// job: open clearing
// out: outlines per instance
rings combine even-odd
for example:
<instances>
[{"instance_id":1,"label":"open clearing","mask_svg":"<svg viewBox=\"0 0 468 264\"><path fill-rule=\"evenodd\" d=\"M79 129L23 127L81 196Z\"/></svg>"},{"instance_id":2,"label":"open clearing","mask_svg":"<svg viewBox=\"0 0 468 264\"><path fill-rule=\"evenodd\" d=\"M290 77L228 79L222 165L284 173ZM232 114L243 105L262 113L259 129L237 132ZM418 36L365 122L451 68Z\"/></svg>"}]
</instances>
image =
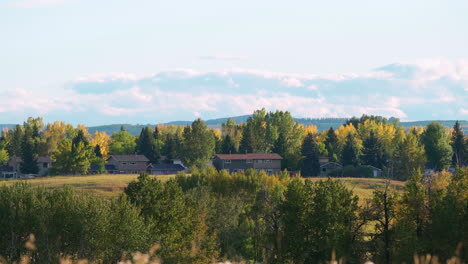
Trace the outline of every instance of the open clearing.
<instances>
[{"instance_id":1,"label":"open clearing","mask_svg":"<svg viewBox=\"0 0 468 264\"><path fill-rule=\"evenodd\" d=\"M102 197L110 198L118 196L129 183L137 178L137 174L126 175L120 174L105 174L103 175L73 176L54 176L30 179L26 179L8 180L0 181L0 185L10 185L19 182L26 182L31 184L34 186L41 186L50 189L66 186L70 186L80 192L85 192ZM341 181L350 189L359 196L361 201L372 196L372 192L377 189L383 189L385 186L385 179L361 178L334 178ZM391 187L398 191L402 190L405 182L395 181L391 181ZM152 177L165 181L175 176L176 175L153 175ZM307 178L314 181L327 179L325 178Z\"/></svg>"}]
</instances>

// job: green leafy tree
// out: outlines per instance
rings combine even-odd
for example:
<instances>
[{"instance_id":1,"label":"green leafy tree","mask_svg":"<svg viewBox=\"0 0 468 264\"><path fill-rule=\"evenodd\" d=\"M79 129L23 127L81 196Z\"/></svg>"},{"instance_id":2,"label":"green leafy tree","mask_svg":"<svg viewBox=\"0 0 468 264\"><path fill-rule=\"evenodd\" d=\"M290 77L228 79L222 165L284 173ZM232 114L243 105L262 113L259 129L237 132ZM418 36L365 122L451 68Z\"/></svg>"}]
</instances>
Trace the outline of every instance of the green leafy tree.
<instances>
[{"instance_id":1,"label":"green leafy tree","mask_svg":"<svg viewBox=\"0 0 468 264\"><path fill-rule=\"evenodd\" d=\"M350 165L354 166L358 166L360 163L359 157L360 155L360 150L355 140L353 135L349 134L348 133L342 152L341 160L344 166Z\"/></svg>"},{"instance_id":2,"label":"green leafy tree","mask_svg":"<svg viewBox=\"0 0 468 264\"><path fill-rule=\"evenodd\" d=\"M306 176L318 176L320 173L319 152L315 138L315 137L312 133L308 133L304 139L302 146L301 151L303 157L303 163L301 169L301 175Z\"/></svg>"},{"instance_id":3,"label":"green leafy tree","mask_svg":"<svg viewBox=\"0 0 468 264\"><path fill-rule=\"evenodd\" d=\"M120 131L111 135L111 141L109 145L110 153L112 155L125 155L134 154L137 145L136 142L136 138L128 132L124 130L122 130L123 126Z\"/></svg>"},{"instance_id":4,"label":"green leafy tree","mask_svg":"<svg viewBox=\"0 0 468 264\"><path fill-rule=\"evenodd\" d=\"M410 178L415 172L423 170L424 166L426 162L426 157L425 153L424 146L420 145L417 136L412 133L408 133L402 141L398 143L394 152L390 166L392 170L393 178L400 180L406 180Z\"/></svg>"},{"instance_id":5,"label":"green leafy tree","mask_svg":"<svg viewBox=\"0 0 468 264\"><path fill-rule=\"evenodd\" d=\"M396 223L394 230L394 240L399 242L397 243L393 243L392 254L394 257L393 261L397 263L410 262L413 258L414 254L424 254L425 250L424 239L427 234L428 218L429 209L428 208L427 191L422 182L422 175L420 171L414 173L406 183L404 193L401 200L399 202L399 207L396 213Z\"/></svg>"},{"instance_id":6,"label":"green leafy tree","mask_svg":"<svg viewBox=\"0 0 468 264\"><path fill-rule=\"evenodd\" d=\"M205 123L200 119L198 119L193 122L191 126L185 127L183 135L184 139L182 143L182 158L185 164L190 167L192 166L205 167L209 161L211 157L215 154L215 141L212 133L208 129Z\"/></svg>"},{"instance_id":7,"label":"green leafy tree","mask_svg":"<svg viewBox=\"0 0 468 264\"><path fill-rule=\"evenodd\" d=\"M0 148L0 166L4 165L8 162L9 158L9 155L7 150L2 148L1 150Z\"/></svg>"},{"instance_id":8,"label":"green leafy tree","mask_svg":"<svg viewBox=\"0 0 468 264\"><path fill-rule=\"evenodd\" d=\"M423 137L423 141L427 157L428 163L432 166L437 170L441 170L446 169L450 166L452 159L452 148L450 145L450 138L447 133L444 127L439 122L433 122L428 124L424 133Z\"/></svg>"},{"instance_id":9,"label":"green leafy tree","mask_svg":"<svg viewBox=\"0 0 468 264\"><path fill-rule=\"evenodd\" d=\"M387 181L384 191L378 190L374 191L372 199L370 201L370 215L368 220L375 221L374 233L372 236L372 240L374 255L374 259L376 262L388 264L392 263L391 249L393 240L392 235L395 218L395 205L398 201L398 197L395 191L390 189L390 181Z\"/></svg>"}]
</instances>

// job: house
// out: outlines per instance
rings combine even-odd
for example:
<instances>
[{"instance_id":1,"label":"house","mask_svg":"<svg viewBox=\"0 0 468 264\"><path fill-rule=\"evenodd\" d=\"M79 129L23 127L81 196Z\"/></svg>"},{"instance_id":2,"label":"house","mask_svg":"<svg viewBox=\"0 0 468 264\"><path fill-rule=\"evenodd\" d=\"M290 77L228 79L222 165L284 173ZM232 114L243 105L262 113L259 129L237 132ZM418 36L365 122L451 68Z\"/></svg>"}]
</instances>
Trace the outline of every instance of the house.
<instances>
[{"instance_id":1,"label":"house","mask_svg":"<svg viewBox=\"0 0 468 264\"><path fill-rule=\"evenodd\" d=\"M48 157L38 157L37 160L37 164L39 168L39 172L36 174L39 176L44 176L48 174L49 170L52 166L52 160ZM11 157L7 164L8 166L13 167L13 171L14 171L20 176L22 175L20 169L20 168L22 161L21 157L14 156L12 157Z\"/></svg>"},{"instance_id":2,"label":"house","mask_svg":"<svg viewBox=\"0 0 468 264\"><path fill-rule=\"evenodd\" d=\"M365 165L362 167L367 167L371 169L372 171L373 178L374 177L382 177L383 173L382 169L375 167L371 165Z\"/></svg>"},{"instance_id":3,"label":"house","mask_svg":"<svg viewBox=\"0 0 468 264\"><path fill-rule=\"evenodd\" d=\"M119 172L115 166L116 165L110 164L105 164L105 168L106 173L111 174L118 174ZM99 165L95 164L90 165L89 174L97 174L99 170Z\"/></svg>"},{"instance_id":4,"label":"house","mask_svg":"<svg viewBox=\"0 0 468 264\"><path fill-rule=\"evenodd\" d=\"M217 170L226 170L229 172L236 172L243 171L250 168L257 170L263 170L270 174L275 173L281 173L281 160L283 159L279 154L275 153L249 153L247 154L217 154L213 160L213 164Z\"/></svg>"},{"instance_id":5,"label":"house","mask_svg":"<svg viewBox=\"0 0 468 264\"><path fill-rule=\"evenodd\" d=\"M156 165L152 165L148 170L148 171L150 174L161 175L165 175L176 174L179 172L185 172L186 170L186 168L179 164L154 164Z\"/></svg>"},{"instance_id":6,"label":"house","mask_svg":"<svg viewBox=\"0 0 468 264\"><path fill-rule=\"evenodd\" d=\"M17 178L18 176L17 172L13 170L15 169L14 168L10 166L0 166L0 174L2 178L8 179L13 178Z\"/></svg>"},{"instance_id":7,"label":"house","mask_svg":"<svg viewBox=\"0 0 468 264\"><path fill-rule=\"evenodd\" d=\"M329 172L336 169L340 169L343 167L340 163L334 162L321 162L320 165L320 176L327 176Z\"/></svg>"},{"instance_id":8,"label":"house","mask_svg":"<svg viewBox=\"0 0 468 264\"><path fill-rule=\"evenodd\" d=\"M138 174L142 172L146 172L148 168L149 164L149 159L142 155L138 155L111 155L107 160L107 165L112 165L116 172L122 174Z\"/></svg>"}]
</instances>

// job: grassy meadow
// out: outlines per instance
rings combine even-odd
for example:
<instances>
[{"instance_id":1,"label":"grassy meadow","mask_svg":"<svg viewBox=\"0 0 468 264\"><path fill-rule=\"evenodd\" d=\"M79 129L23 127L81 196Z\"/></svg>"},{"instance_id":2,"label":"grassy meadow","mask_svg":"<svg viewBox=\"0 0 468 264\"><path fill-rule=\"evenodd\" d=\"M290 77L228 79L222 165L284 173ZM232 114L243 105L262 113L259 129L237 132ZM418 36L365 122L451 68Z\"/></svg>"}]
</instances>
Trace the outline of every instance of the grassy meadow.
<instances>
[{"instance_id":1,"label":"grassy meadow","mask_svg":"<svg viewBox=\"0 0 468 264\"><path fill-rule=\"evenodd\" d=\"M73 176L54 176L29 179L24 179L6 180L0 181L0 185L10 185L16 182L27 182L34 186L41 186L50 189L66 186L70 186L76 190L89 193L101 197L109 198L116 197L121 193L128 183L136 179L139 176L136 174L105 174L101 175ZM359 196L361 201L371 197L374 190L379 189L383 189L385 186L385 179L363 178L335 178L341 181L358 196ZM399 181L391 181L391 187L400 190L403 188L404 183ZM176 176L174 175L153 175L152 177L165 181ZM325 178L308 178L314 181L320 180Z\"/></svg>"}]
</instances>

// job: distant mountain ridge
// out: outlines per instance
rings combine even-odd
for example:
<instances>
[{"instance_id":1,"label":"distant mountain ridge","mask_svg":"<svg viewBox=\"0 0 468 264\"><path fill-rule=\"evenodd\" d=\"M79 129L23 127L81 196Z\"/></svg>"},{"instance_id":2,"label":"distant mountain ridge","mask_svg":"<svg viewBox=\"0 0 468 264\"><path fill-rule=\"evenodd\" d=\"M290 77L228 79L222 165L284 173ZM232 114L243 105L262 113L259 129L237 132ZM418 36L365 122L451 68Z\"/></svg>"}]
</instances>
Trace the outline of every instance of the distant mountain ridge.
<instances>
[{"instance_id":1,"label":"distant mountain ridge","mask_svg":"<svg viewBox=\"0 0 468 264\"><path fill-rule=\"evenodd\" d=\"M304 125L313 125L317 126L318 130L321 131L331 128L335 129L347 122L348 118L318 118L314 119L308 118L294 118L295 121ZM145 125L141 124L134 125L126 124L115 124L113 125L109 125L89 127L89 132L94 134L94 131L104 131L110 134L119 131L122 126L126 130L133 135L138 135L141 131L141 129L147 126L155 127L155 124L149 124ZM236 121L236 123L245 123L251 115L243 115L239 116L204 120L208 127L215 128L221 128L221 124L226 122L230 118ZM398 123L406 128L414 126L425 126L431 122L440 122L446 127L453 127L457 120L423 120L421 121L401 121ZM194 121L173 121L164 124L169 125L180 125L184 126L189 125ZM458 120L462 126L465 134L468 134L468 120ZM390 121L395 118L389 118Z\"/></svg>"},{"instance_id":2,"label":"distant mountain ridge","mask_svg":"<svg viewBox=\"0 0 468 264\"><path fill-rule=\"evenodd\" d=\"M113 124L109 125L93 126L87 128L92 135L95 131L104 132L111 134L120 131L121 127L133 135L138 135L141 131L141 129L147 126L153 127L157 124ZM318 130L322 131L331 127L335 129L344 124L349 119L347 118L294 118L295 121L304 125L313 125L317 126ZM230 118L236 121L236 123L245 123L251 115L243 115L241 116L229 117L205 120L208 127L215 128L221 128L221 124L226 122ZM429 123L434 121L442 123L446 127L453 127L456 121L457 120L423 120L421 121L401 121L398 123L406 128L414 126L425 126ZM172 121L164 124L169 125L180 125L184 126L189 125L194 121ZM460 123L465 133L468 134L468 120L458 120ZM0 124L0 128L8 127L9 128L13 128L16 124ZM390 121L395 118L389 118Z\"/></svg>"}]
</instances>

